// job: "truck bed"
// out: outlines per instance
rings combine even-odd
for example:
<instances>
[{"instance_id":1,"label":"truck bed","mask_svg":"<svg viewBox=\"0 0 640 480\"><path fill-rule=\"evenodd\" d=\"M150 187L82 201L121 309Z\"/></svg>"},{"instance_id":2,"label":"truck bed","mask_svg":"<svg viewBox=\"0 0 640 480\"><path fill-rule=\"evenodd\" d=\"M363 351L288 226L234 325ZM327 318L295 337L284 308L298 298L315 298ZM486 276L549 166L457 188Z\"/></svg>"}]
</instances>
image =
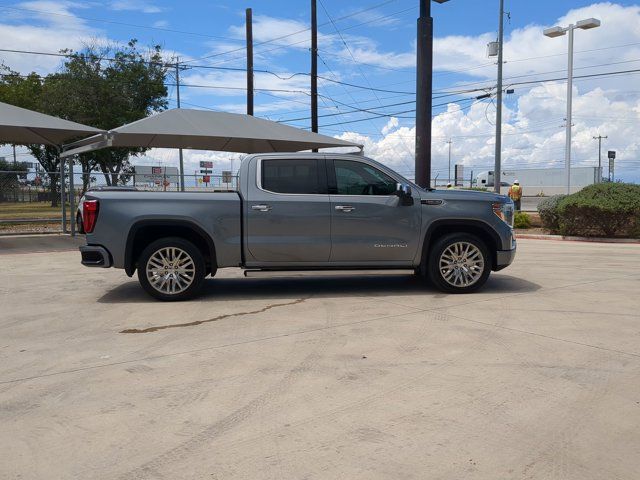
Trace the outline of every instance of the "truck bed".
<instances>
[{"instance_id":1,"label":"truck bed","mask_svg":"<svg viewBox=\"0 0 640 480\"><path fill-rule=\"evenodd\" d=\"M135 225L152 225L155 220L162 223L173 222L179 224L187 221L195 224L212 238L215 244L218 266L237 266L241 261L241 198L237 192L147 192L143 191L121 192L107 191L103 192L87 192L86 199L105 200L100 202L99 220L93 233L87 235L87 244L91 245L93 237L100 238L102 242L119 246L112 249L113 267L124 268L125 261L124 254L128 237L122 232L130 232Z\"/></svg>"}]
</instances>

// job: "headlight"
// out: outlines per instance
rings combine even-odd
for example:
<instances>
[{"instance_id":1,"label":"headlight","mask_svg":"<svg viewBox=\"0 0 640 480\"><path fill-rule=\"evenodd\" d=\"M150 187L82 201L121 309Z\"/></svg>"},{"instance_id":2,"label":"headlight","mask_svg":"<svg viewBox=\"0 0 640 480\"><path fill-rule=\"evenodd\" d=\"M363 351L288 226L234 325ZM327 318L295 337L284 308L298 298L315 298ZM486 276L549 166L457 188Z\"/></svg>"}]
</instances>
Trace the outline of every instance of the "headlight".
<instances>
[{"instance_id":1,"label":"headlight","mask_svg":"<svg viewBox=\"0 0 640 480\"><path fill-rule=\"evenodd\" d=\"M514 205L512 201L506 202L496 202L492 204L492 208L494 213L502 220L510 226L513 227L514 217Z\"/></svg>"}]
</instances>

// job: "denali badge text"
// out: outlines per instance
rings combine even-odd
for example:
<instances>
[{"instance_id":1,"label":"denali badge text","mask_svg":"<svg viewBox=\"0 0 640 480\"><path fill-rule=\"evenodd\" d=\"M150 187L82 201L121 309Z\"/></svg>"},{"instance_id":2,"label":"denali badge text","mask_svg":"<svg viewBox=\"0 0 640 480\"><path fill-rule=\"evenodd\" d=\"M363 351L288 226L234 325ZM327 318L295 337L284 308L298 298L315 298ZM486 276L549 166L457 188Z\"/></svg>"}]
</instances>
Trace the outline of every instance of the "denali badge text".
<instances>
[{"instance_id":1,"label":"denali badge text","mask_svg":"<svg viewBox=\"0 0 640 480\"><path fill-rule=\"evenodd\" d=\"M375 244L374 247L377 248L406 248L409 246L406 244Z\"/></svg>"}]
</instances>

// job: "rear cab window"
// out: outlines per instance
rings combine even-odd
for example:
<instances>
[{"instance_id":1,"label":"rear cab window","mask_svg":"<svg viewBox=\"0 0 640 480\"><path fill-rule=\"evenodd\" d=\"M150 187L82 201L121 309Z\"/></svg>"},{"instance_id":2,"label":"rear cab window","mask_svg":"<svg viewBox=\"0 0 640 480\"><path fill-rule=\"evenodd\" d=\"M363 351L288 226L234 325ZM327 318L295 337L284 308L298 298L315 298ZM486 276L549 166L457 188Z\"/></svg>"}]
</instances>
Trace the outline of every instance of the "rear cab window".
<instances>
[{"instance_id":1,"label":"rear cab window","mask_svg":"<svg viewBox=\"0 0 640 480\"><path fill-rule=\"evenodd\" d=\"M290 194L321 194L326 193L326 183L324 171L324 160L312 159L265 159L261 161L260 181L262 189L273 193Z\"/></svg>"}]
</instances>

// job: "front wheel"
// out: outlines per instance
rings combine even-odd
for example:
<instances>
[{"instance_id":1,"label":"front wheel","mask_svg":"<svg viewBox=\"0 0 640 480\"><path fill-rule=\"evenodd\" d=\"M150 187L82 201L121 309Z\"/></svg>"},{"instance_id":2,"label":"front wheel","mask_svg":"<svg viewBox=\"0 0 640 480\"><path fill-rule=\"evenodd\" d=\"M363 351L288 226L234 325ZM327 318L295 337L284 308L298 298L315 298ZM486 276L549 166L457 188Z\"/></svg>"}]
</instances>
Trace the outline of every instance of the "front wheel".
<instances>
[{"instance_id":1,"label":"front wheel","mask_svg":"<svg viewBox=\"0 0 640 480\"><path fill-rule=\"evenodd\" d=\"M196 295L200 289L206 274L204 258L198 248L190 242L184 239L176 237L161 238L147 246L140 255L137 268L139 281L144 290L156 299L167 301L186 300Z\"/></svg>"},{"instance_id":2,"label":"front wheel","mask_svg":"<svg viewBox=\"0 0 640 480\"><path fill-rule=\"evenodd\" d=\"M431 250L428 259L427 271L430 279L440 290L451 293L469 293L477 290L484 285L491 271L491 258L484 242L474 235L462 233L454 233L445 236L436 241Z\"/></svg>"}]
</instances>

